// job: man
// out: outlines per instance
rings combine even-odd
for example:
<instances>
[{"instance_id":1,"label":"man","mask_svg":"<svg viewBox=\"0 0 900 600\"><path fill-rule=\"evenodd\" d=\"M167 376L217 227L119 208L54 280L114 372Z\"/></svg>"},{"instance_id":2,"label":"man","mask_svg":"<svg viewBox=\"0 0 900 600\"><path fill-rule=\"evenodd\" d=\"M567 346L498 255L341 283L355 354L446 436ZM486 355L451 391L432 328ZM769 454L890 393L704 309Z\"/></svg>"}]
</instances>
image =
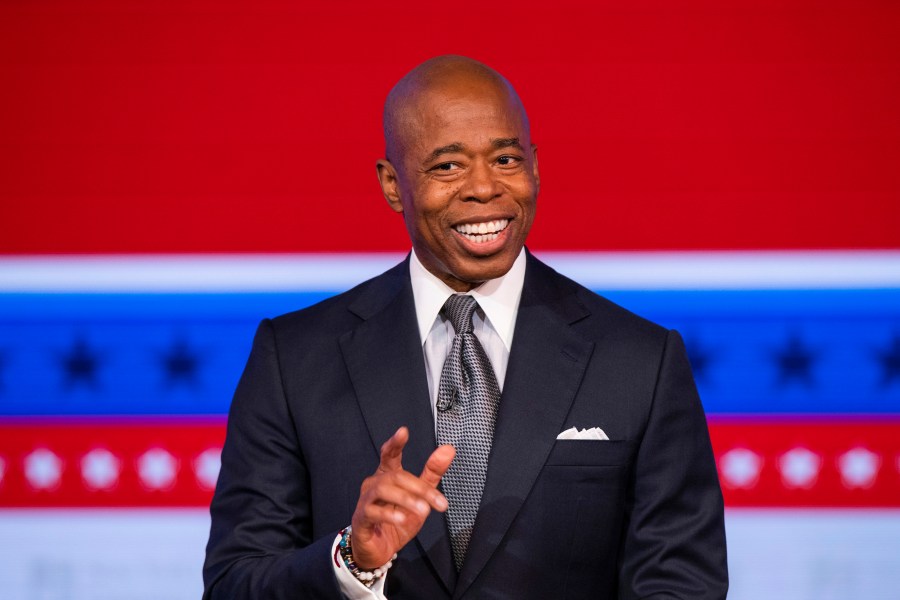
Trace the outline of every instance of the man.
<instances>
[{"instance_id":1,"label":"man","mask_svg":"<svg viewBox=\"0 0 900 600\"><path fill-rule=\"evenodd\" d=\"M391 600L454 598L724 598L727 586L722 501L704 417L679 336L639 318L560 275L528 254L523 246L535 214L540 173L525 111L510 83L485 65L462 57L439 57L414 68L390 93L385 108L386 159L377 162L379 180L388 203L405 221L414 250L404 263L350 291L309 308L262 323L231 408L204 574L207 598L387 598ZM560 433L598 428L592 439L557 439Z\"/></svg>"}]
</instances>

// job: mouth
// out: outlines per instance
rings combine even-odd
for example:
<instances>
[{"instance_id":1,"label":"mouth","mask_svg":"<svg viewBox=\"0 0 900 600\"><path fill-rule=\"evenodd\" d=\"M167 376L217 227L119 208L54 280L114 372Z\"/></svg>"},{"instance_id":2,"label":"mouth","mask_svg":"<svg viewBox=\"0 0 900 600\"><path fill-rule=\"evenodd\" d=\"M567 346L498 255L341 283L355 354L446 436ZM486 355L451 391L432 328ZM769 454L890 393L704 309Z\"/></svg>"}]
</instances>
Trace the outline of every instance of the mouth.
<instances>
[{"instance_id":1,"label":"mouth","mask_svg":"<svg viewBox=\"0 0 900 600\"><path fill-rule=\"evenodd\" d=\"M510 220L508 219L495 220L477 223L467 223L454 226L454 230L464 238L469 241L476 244L488 243L497 239L504 230L508 227Z\"/></svg>"}]
</instances>

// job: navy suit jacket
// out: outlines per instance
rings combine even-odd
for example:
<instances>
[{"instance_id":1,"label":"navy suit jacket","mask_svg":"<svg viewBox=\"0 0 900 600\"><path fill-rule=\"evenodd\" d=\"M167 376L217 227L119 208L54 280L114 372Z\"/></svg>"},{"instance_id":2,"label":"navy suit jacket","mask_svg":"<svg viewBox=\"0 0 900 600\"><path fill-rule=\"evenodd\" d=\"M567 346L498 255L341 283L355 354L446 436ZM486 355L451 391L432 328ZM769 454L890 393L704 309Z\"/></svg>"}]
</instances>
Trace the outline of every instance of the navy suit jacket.
<instances>
[{"instance_id":1,"label":"navy suit jacket","mask_svg":"<svg viewBox=\"0 0 900 600\"><path fill-rule=\"evenodd\" d=\"M465 562L458 574L454 568L443 514L432 511L418 536L401 550L385 584L389 600L607 598L722 599L727 589L723 505L705 419L680 336L632 314L561 275L529 255L482 502ZM231 407L219 481L211 507L212 525L204 571L205 599L255 599L342 598L332 570L330 547L337 532L350 523L363 479L376 471L381 444L403 424L411 430L403 461L405 469L418 474L435 446L434 426L407 262L337 297L261 324ZM557 434L571 427L602 427L611 441L556 441Z\"/></svg>"}]
</instances>

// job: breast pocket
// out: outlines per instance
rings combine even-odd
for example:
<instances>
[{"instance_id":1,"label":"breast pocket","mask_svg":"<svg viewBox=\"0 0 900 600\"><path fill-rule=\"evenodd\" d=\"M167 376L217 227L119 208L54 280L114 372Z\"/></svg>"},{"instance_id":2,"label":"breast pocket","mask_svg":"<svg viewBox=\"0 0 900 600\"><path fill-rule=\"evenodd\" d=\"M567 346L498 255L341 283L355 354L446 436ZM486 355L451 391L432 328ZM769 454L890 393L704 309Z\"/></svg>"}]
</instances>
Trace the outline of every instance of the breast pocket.
<instances>
[{"instance_id":1,"label":"breast pocket","mask_svg":"<svg viewBox=\"0 0 900 600\"><path fill-rule=\"evenodd\" d=\"M630 441L586 440L557 440L553 446L546 462L546 466L608 466L613 467L626 465L630 463L634 452L635 443Z\"/></svg>"},{"instance_id":2,"label":"breast pocket","mask_svg":"<svg viewBox=\"0 0 900 600\"><path fill-rule=\"evenodd\" d=\"M522 553L528 555L530 561L535 556L542 556L541 561L558 567L557 573L565 582L565 574L573 568L580 572L588 572L597 565L616 564L616 554L622 534L630 479L637 446L637 442L627 441L574 440L556 440L523 508L517 521L528 524L520 533L523 546ZM563 547L571 544L571 540L583 538L586 531L605 540L603 544L589 544L587 548L578 547L577 552L559 551ZM531 540L542 540L539 544L533 545Z\"/></svg>"}]
</instances>

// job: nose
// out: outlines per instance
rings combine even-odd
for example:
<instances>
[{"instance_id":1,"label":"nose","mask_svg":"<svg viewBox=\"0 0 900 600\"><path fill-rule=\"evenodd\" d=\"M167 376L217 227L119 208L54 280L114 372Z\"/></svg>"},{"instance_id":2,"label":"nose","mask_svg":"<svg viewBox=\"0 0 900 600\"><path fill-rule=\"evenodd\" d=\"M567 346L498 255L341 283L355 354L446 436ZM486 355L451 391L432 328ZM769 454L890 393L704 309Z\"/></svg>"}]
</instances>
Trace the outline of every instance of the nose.
<instances>
[{"instance_id":1,"label":"nose","mask_svg":"<svg viewBox=\"0 0 900 600\"><path fill-rule=\"evenodd\" d=\"M465 201L487 202L501 194L501 190L498 178L498 175L487 161L475 161L470 167L463 185L460 190L460 194Z\"/></svg>"}]
</instances>

